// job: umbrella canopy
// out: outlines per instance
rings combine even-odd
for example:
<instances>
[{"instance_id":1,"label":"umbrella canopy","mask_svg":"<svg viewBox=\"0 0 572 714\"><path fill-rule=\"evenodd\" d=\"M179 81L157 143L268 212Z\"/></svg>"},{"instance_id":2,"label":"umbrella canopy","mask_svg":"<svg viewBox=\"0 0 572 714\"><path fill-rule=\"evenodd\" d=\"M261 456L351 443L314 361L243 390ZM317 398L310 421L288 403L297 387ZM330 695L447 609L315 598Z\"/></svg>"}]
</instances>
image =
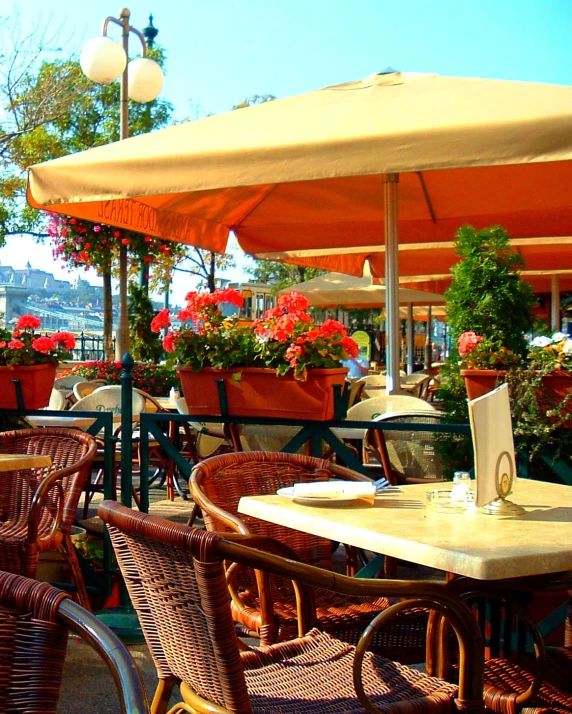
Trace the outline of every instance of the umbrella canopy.
<instances>
[{"instance_id":1,"label":"umbrella canopy","mask_svg":"<svg viewBox=\"0 0 572 714\"><path fill-rule=\"evenodd\" d=\"M385 285L371 283L372 279L366 276L358 277L337 273L328 273L293 286L282 292L294 290L308 298L313 307L331 307L376 308L386 304L386 290ZM444 298L441 294L406 288L400 288L398 296L400 304L424 305L444 304Z\"/></svg>"},{"instance_id":2,"label":"umbrella canopy","mask_svg":"<svg viewBox=\"0 0 572 714\"><path fill-rule=\"evenodd\" d=\"M394 73L388 73L203 119L54 160L30 168L28 198L31 205L223 251L229 231L233 230L247 253L378 245L383 242L383 173L400 173L399 242L450 240L461 223L469 221L479 227L500 223L514 236L563 235L571 233L572 209L569 199L572 186L572 88L545 84Z\"/></svg>"},{"instance_id":3,"label":"umbrella canopy","mask_svg":"<svg viewBox=\"0 0 572 714\"><path fill-rule=\"evenodd\" d=\"M572 131L572 88L545 84L407 74L392 72L290 98L262 104L141 136L31 167L27 195L30 205L222 251L232 229L244 250L255 255L286 250L329 249L387 244L386 268L388 332L397 338L399 328L397 296L397 240L407 243L450 240L459 226L468 221L478 228L501 223L514 237L572 235ZM398 384L399 360L397 339L390 340L388 354L388 391Z\"/></svg>"}]
</instances>

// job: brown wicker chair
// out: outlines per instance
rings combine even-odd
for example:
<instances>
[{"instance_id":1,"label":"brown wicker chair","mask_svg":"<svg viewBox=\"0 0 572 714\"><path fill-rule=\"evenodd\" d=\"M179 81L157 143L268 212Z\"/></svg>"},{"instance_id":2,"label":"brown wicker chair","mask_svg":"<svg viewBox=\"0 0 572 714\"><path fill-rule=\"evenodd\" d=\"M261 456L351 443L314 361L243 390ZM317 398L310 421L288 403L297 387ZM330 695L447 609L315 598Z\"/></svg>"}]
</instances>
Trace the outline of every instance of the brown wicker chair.
<instances>
[{"instance_id":1,"label":"brown wicker chair","mask_svg":"<svg viewBox=\"0 0 572 714\"><path fill-rule=\"evenodd\" d=\"M71 600L68 595L46 583L42 583L17 575L0 571L0 711L21 714L36 712L44 714L56 714L68 639L68 630L74 632L92 646L105 662L114 677L123 714L144 714L149 711L143 686L136 667L130 655L119 639L100 621Z\"/></svg>"},{"instance_id":2,"label":"brown wicker chair","mask_svg":"<svg viewBox=\"0 0 572 714\"><path fill-rule=\"evenodd\" d=\"M536 714L554 712L565 714L572 712L572 601L569 602L565 626L564 647L545 648L536 626L529 618L522 600L527 601L541 581L535 577L497 583L483 583L464 578L455 579L448 584L449 589L462 597L473 609L483 631L488 631L488 642L484 681L485 702L488 709L499 714ZM525 652L525 646L529 639L533 642L535 652L534 656ZM444 671L444 662L439 673Z\"/></svg>"},{"instance_id":3,"label":"brown wicker chair","mask_svg":"<svg viewBox=\"0 0 572 714\"><path fill-rule=\"evenodd\" d=\"M469 610L457 599L447 598L442 583L363 580L337 575L264 552L259 548L285 549L282 545L264 537L229 534L224 537L131 510L113 501L100 503L99 515L107 524L117 559L158 671L159 683L151 708L152 714L164 714L174 685L179 684L184 704L174 706L169 712L260 714L331 714L377 712L392 714L451 712L457 704L461 710L482 711L482 639ZM295 580L302 592L310 598L315 587L338 590L348 596L365 593L376 599L402 595L412 599L395 605L380 618L383 622L394 612L421 605L435 608L455 623L463 653L459 687L367 652L367 634L357 649L315 629L293 641L242 651L231 617L223 560ZM300 608L308 617L307 626L312 628L311 609Z\"/></svg>"},{"instance_id":4,"label":"brown wicker chair","mask_svg":"<svg viewBox=\"0 0 572 714\"><path fill-rule=\"evenodd\" d=\"M332 571L332 544L329 540L238 514L238 504L241 496L275 494L277 489L298 482L325 481L332 477L356 481L370 481L367 477L323 460L303 455L274 452L245 452L217 456L202 462L193 469L190 484L192 497L201 509L207 530L267 536L286 544L301 562ZM264 579L249 568L236 568L229 578L233 617L265 645L290 639L304 633L297 618L297 598L291 583L276 579ZM355 644L365 626L375 615L389 606L390 602L385 598L348 597L320 589L316 593L316 625L333 636ZM408 614L396 620L391 629L377 634L373 648L389 656L401 656L403 661L415 662L424 656L426 613ZM357 551L346 547L347 574L354 575L358 562Z\"/></svg>"},{"instance_id":5,"label":"brown wicker chair","mask_svg":"<svg viewBox=\"0 0 572 714\"><path fill-rule=\"evenodd\" d=\"M76 587L78 600L83 607L90 609L89 602L76 552L70 537L70 529L75 518L79 499L85 485L89 480L92 464L97 448L94 438L80 431L62 428L43 428L11 431L0 433L0 452L22 454L40 454L50 456L52 464L49 468L24 469L3 474L0 480L0 569L34 578L36 574L39 553L44 551L59 550L69 565L73 581Z\"/></svg>"}]
</instances>

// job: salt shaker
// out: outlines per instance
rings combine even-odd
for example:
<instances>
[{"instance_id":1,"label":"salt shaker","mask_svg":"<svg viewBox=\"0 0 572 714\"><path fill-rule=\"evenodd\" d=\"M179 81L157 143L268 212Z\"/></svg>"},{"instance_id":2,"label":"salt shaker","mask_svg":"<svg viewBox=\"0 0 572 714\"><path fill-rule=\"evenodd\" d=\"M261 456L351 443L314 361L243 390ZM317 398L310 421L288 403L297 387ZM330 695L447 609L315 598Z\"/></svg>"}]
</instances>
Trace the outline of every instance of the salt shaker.
<instances>
[{"instance_id":1,"label":"salt shaker","mask_svg":"<svg viewBox=\"0 0 572 714\"><path fill-rule=\"evenodd\" d=\"M470 482L470 474L465 471L458 471L454 473L453 484L450 496L451 501L460 502L466 501L469 494Z\"/></svg>"}]
</instances>

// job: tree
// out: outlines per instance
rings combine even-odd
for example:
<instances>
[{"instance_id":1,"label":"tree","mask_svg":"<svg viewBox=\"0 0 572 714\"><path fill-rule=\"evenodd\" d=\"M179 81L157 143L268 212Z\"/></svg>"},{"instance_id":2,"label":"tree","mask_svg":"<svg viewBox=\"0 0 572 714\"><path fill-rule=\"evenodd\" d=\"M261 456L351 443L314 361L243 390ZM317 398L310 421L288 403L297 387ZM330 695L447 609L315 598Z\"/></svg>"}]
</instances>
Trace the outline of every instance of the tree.
<instances>
[{"instance_id":1,"label":"tree","mask_svg":"<svg viewBox=\"0 0 572 714\"><path fill-rule=\"evenodd\" d=\"M212 293L217 289L216 280L216 275L217 271L222 271L231 268L235 266L234 258L229 253L220 254L198 248L194 248L194 250L183 258L179 263L189 262L191 266L190 269L176 268L182 272L186 272L201 279L200 287L206 287Z\"/></svg>"},{"instance_id":2,"label":"tree","mask_svg":"<svg viewBox=\"0 0 572 714\"><path fill-rule=\"evenodd\" d=\"M275 293L299 283L323 274L327 271L309 267L253 258L255 262L248 270L254 281L271 285Z\"/></svg>"}]
</instances>

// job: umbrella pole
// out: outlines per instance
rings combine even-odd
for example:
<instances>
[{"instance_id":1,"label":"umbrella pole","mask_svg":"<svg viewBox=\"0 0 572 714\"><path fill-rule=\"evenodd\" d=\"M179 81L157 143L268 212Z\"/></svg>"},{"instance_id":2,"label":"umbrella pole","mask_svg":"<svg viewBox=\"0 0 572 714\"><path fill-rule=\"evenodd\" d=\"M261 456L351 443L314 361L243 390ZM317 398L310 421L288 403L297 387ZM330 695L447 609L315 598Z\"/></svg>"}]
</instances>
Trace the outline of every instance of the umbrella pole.
<instances>
[{"instance_id":1,"label":"umbrella pole","mask_svg":"<svg viewBox=\"0 0 572 714\"><path fill-rule=\"evenodd\" d=\"M398 261L398 188L399 174L384 174L383 179L384 190L385 240L386 323L387 327L386 360L387 375L386 386L387 394L399 393L400 345Z\"/></svg>"},{"instance_id":2,"label":"umbrella pole","mask_svg":"<svg viewBox=\"0 0 572 714\"><path fill-rule=\"evenodd\" d=\"M561 331L560 304L560 283L558 275L552 275L551 280L551 327L553 331Z\"/></svg>"},{"instance_id":3,"label":"umbrella pole","mask_svg":"<svg viewBox=\"0 0 572 714\"><path fill-rule=\"evenodd\" d=\"M415 356L414 352L415 348L414 344L413 311L413 304L408 302L407 307L407 370L407 374L412 374L414 371L414 366Z\"/></svg>"}]
</instances>

